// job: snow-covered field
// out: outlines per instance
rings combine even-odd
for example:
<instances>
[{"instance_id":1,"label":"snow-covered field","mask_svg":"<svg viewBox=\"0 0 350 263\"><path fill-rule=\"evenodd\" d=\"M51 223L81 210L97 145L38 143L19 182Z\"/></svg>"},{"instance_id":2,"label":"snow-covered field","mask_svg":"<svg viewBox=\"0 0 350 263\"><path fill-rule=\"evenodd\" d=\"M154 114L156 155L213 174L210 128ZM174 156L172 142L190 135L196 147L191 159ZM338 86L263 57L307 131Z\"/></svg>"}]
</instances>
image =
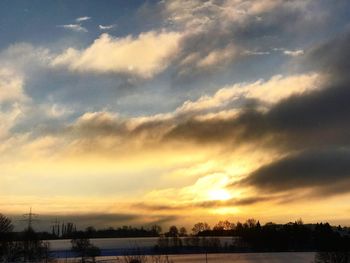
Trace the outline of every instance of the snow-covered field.
<instances>
[{"instance_id":1,"label":"snow-covered field","mask_svg":"<svg viewBox=\"0 0 350 263\"><path fill-rule=\"evenodd\" d=\"M315 253L311 252L289 252L287 253L234 253L226 254L222 253L218 254L208 254L206 259L206 254L195 254L173 255L169 255L170 260L174 263L198 263L202 262L215 263L227 263L229 262L240 263L308 263L313 262ZM110 238L108 239L91 239L92 243L100 248L104 255L117 255L123 254L130 249L138 248L143 250L152 249L157 244L158 238ZM68 262L67 263L79 262L79 259L65 259L70 256L71 243L70 240L54 240L49 241L51 250L55 251L60 263ZM112 263L125 263L123 256L105 256L97 258L98 262ZM232 243L232 237L220 237L221 244L228 244ZM149 256L147 263L153 263Z\"/></svg>"},{"instance_id":2,"label":"snow-covered field","mask_svg":"<svg viewBox=\"0 0 350 263\"><path fill-rule=\"evenodd\" d=\"M206 259L206 255L202 254L186 255L170 255L169 258L173 263L207 263L250 263L308 263L313 262L314 257L315 253L311 252L290 252L286 253L244 253L222 254L208 254ZM114 256L112 257L101 257L97 258L97 262L112 263L120 263L125 262L123 257L119 256L119 257ZM77 259L60 259L59 262L62 263L66 262L69 263L78 262ZM152 263L151 259L149 256L147 263Z\"/></svg>"}]
</instances>

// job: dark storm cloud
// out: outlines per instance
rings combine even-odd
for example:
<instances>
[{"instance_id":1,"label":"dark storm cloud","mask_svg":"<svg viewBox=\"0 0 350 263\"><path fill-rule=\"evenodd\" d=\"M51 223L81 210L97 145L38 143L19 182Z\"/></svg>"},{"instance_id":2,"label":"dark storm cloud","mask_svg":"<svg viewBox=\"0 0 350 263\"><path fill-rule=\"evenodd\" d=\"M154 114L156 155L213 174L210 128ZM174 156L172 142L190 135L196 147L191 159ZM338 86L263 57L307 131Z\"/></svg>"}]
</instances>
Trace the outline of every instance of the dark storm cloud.
<instances>
[{"instance_id":1,"label":"dark storm cloud","mask_svg":"<svg viewBox=\"0 0 350 263\"><path fill-rule=\"evenodd\" d=\"M138 209L140 209L150 211L164 211L175 210L173 211L183 210L189 208L189 206L185 205L176 205L158 204L139 203L136 203L132 206Z\"/></svg>"},{"instance_id":2,"label":"dark storm cloud","mask_svg":"<svg viewBox=\"0 0 350 263\"><path fill-rule=\"evenodd\" d=\"M350 183L350 151L346 150L328 150L323 151L319 150L303 152L298 154L292 155L262 167L250 174L248 178L240 182L243 184L252 185L264 191L282 191L300 188L311 187L327 187L330 185L341 183ZM335 188L335 193L338 193L338 187Z\"/></svg>"},{"instance_id":3,"label":"dark storm cloud","mask_svg":"<svg viewBox=\"0 0 350 263\"><path fill-rule=\"evenodd\" d=\"M349 81L350 78L348 73L350 68L350 61L348 56L350 53L350 28L347 28L347 30L341 33L334 39L325 43L320 44L309 50L303 62L307 65L309 69L318 69L326 73L330 74L333 83L341 83L344 81Z\"/></svg>"},{"instance_id":4,"label":"dark storm cloud","mask_svg":"<svg viewBox=\"0 0 350 263\"><path fill-rule=\"evenodd\" d=\"M205 208L203 209L210 208L230 207L237 206L247 206L258 203L262 202L273 201L281 199L283 196L278 195L274 196L273 195L269 196L264 195L260 196L257 196L241 198L234 198L227 200L211 200L207 201L190 203L186 204L173 205L161 204L156 204L140 203L134 204L134 208L141 209L147 211L180 211L199 208Z\"/></svg>"},{"instance_id":5,"label":"dark storm cloud","mask_svg":"<svg viewBox=\"0 0 350 263\"><path fill-rule=\"evenodd\" d=\"M156 224L158 225L169 224L171 222L173 222L179 219L179 217L174 215L169 215L165 216L161 216L157 218L156 218L148 225L152 225Z\"/></svg>"},{"instance_id":6,"label":"dark storm cloud","mask_svg":"<svg viewBox=\"0 0 350 263\"><path fill-rule=\"evenodd\" d=\"M269 112L262 116L268 132L286 135L286 144L292 145L294 142L298 148L309 147L345 146L349 144L350 126L348 119L350 108L349 100L350 98L350 79L348 73L350 66L350 61L347 59L350 54L349 42L350 44L350 31L336 38L309 51L305 59L319 71L326 76L326 78L320 90L308 93L301 96L293 96L281 102L271 109Z\"/></svg>"},{"instance_id":7,"label":"dark storm cloud","mask_svg":"<svg viewBox=\"0 0 350 263\"><path fill-rule=\"evenodd\" d=\"M272 196L257 196L241 198L234 198L227 200L213 200L201 202L195 204L196 207L205 208L213 208L239 206L247 206L263 202L272 201L276 200L280 197L271 195Z\"/></svg>"},{"instance_id":8,"label":"dark storm cloud","mask_svg":"<svg viewBox=\"0 0 350 263\"><path fill-rule=\"evenodd\" d=\"M167 133L164 138L174 140L187 140L189 139L201 143L221 143L225 141L234 141L237 143L238 136L250 136L248 137L256 136L255 132L259 132L262 128L258 126L263 126L263 124L258 124L257 121L261 121L263 116L255 110L246 112L237 118L221 119L217 119L207 120L203 121L194 119L190 119L184 122L180 123ZM250 130L249 128L252 122L255 126L260 128L257 130Z\"/></svg>"},{"instance_id":9,"label":"dark storm cloud","mask_svg":"<svg viewBox=\"0 0 350 263\"><path fill-rule=\"evenodd\" d=\"M71 133L75 133L79 136L87 137L102 136L114 136L112 135L118 136L122 135L127 136L128 131L124 121L116 116L111 115L107 113L99 112L98 113L86 114L81 117L77 124L68 127L66 132Z\"/></svg>"},{"instance_id":10,"label":"dark storm cloud","mask_svg":"<svg viewBox=\"0 0 350 263\"><path fill-rule=\"evenodd\" d=\"M350 125L348 121L348 114L350 110L350 104L348 103L350 96L350 90L346 83L339 84L341 85L327 87L323 90L299 97L293 97L286 100L276 106L264 117L269 128L268 132L280 134L287 136L285 143L291 147L298 147L300 148L314 146L328 146L349 144L350 141L348 136L350 131Z\"/></svg>"}]
</instances>

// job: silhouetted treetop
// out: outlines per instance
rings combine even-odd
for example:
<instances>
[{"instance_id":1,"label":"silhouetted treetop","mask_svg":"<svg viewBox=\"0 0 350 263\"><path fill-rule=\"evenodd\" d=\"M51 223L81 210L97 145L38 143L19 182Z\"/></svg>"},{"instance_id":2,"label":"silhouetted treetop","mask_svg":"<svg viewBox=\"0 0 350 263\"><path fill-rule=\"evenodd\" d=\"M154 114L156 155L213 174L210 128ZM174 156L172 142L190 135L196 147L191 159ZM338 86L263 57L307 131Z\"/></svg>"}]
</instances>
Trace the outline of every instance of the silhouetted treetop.
<instances>
[{"instance_id":1,"label":"silhouetted treetop","mask_svg":"<svg viewBox=\"0 0 350 263\"><path fill-rule=\"evenodd\" d=\"M14 228L12 224L11 219L10 219L2 214L0 214L0 235L6 233L8 233L14 230L12 229Z\"/></svg>"}]
</instances>

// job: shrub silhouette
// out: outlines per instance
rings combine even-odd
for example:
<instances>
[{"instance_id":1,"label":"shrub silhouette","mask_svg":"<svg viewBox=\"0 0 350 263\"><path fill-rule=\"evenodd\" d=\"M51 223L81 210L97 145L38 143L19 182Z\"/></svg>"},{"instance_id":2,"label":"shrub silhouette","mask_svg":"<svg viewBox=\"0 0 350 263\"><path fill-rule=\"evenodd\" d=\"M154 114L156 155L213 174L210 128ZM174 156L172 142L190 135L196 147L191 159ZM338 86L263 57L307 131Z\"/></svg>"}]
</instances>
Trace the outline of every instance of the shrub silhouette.
<instances>
[{"instance_id":1,"label":"shrub silhouette","mask_svg":"<svg viewBox=\"0 0 350 263\"><path fill-rule=\"evenodd\" d=\"M81 256L81 262L86 262L87 257L88 258L91 258L93 262L95 262L95 258L101 254L100 249L92 244L91 243L89 239L85 238L81 238L77 239L72 239L71 241L72 247L72 251L74 251L80 258Z\"/></svg>"}]
</instances>

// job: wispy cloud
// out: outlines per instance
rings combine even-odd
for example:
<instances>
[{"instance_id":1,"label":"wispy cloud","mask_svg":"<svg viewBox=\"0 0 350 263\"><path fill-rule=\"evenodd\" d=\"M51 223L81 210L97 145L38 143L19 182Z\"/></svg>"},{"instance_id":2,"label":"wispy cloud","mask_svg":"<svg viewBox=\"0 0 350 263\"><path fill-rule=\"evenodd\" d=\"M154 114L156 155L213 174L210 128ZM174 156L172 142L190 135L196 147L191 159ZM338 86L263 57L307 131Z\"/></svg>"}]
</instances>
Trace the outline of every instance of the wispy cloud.
<instances>
[{"instance_id":1,"label":"wispy cloud","mask_svg":"<svg viewBox=\"0 0 350 263\"><path fill-rule=\"evenodd\" d=\"M298 50L285 50L283 53L286 55L294 57L299 56L304 54L304 51L300 49Z\"/></svg>"},{"instance_id":2,"label":"wispy cloud","mask_svg":"<svg viewBox=\"0 0 350 263\"><path fill-rule=\"evenodd\" d=\"M278 52L282 52L284 55L293 56L291 57L296 57L304 54L304 50L303 49L299 49L291 50L284 48L274 48L273 50Z\"/></svg>"},{"instance_id":3,"label":"wispy cloud","mask_svg":"<svg viewBox=\"0 0 350 263\"><path fill-rule=\"evenodd\" d=\"M79 17L74 20L77 22L81 22L86 21L91 19L91 17L87 16L82 16L84 17Z\"/></svg>"},{"instance_id":4,"label":"wispy cloud","mask_svg":"<svg viewBox=\"0 0 350 263\"><path fill-rule=\"evenodd\" d=\"M59 27L70 30L77 32L88 32L88 30L84 27L79 24L67 24L63 25L59 25L58 27Z\"/></svg>"},{"instance_id":5,"label":"wispy cloud","mask_svg":"<svg viewBox=\"0 0 350 263\"><path fill-rule=\"evenodd\" d=\"M270 52L268 51L258 51L246 50L242 53L245 55L259 55L257 56L262 55L270 55Z\"/></svg>"},{"instance_id":6,"label":"wispy cloud","mask_svg":"<svg viewBox=\"0 0 350 263\"><path fill-rule=\"evenodd\" d=\"M116 27L116 25L114 24L110 24L112 25L99 25L99 29L102 30L109 30Z\"/></svg>"}]
</instances>

